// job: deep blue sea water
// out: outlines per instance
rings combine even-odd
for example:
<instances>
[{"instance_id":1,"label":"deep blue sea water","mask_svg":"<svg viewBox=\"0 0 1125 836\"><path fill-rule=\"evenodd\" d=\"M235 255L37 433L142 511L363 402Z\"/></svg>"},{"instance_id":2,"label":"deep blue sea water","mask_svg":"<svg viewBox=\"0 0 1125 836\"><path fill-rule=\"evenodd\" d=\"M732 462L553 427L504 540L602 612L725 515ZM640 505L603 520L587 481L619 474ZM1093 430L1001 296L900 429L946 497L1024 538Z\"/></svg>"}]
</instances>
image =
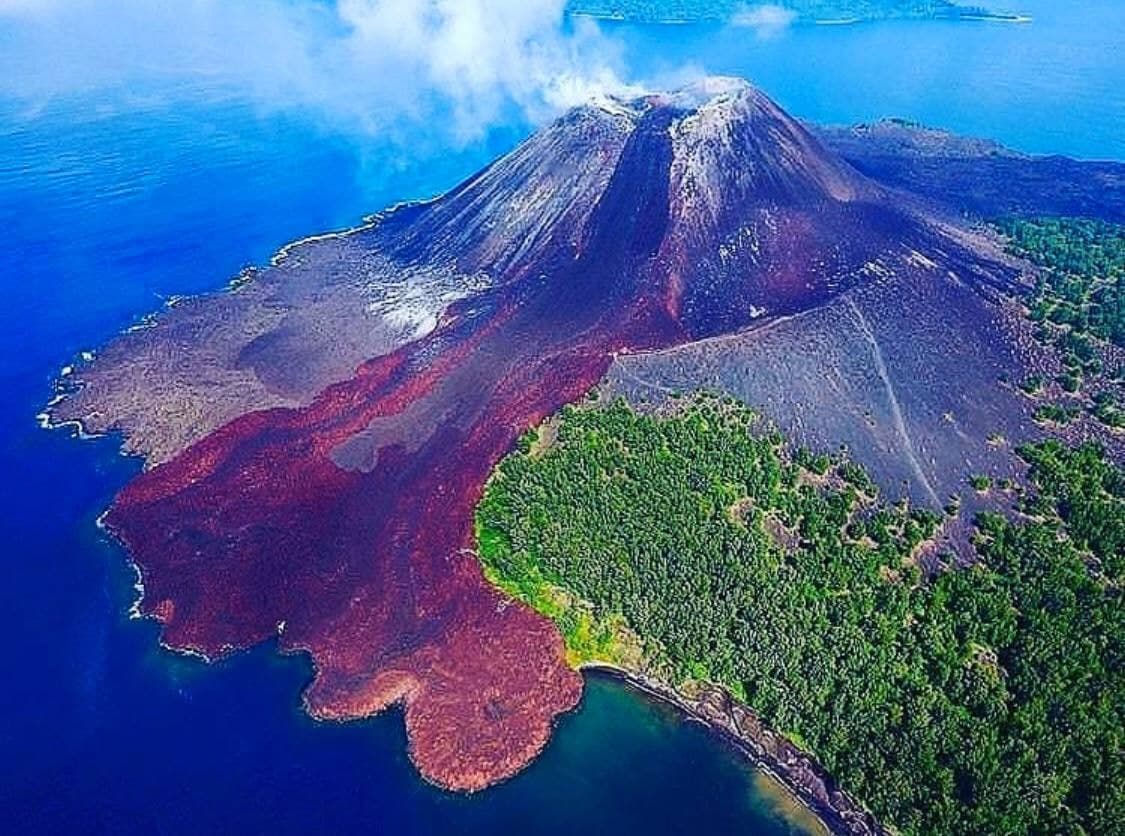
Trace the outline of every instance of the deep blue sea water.
<instances>
[{"instance_id":1,"label":"deep blue sea water","mask_svg":"<svg viewBox=\"0 0 1125 836\"><path fill-rule=\"evenodd\" d=\"M112 438L80 443L61 432L43 432L34 422L59 368L175 295L218 288L247 264L262 263L287 240L345 225L393 201L428 195L447 187L513 144L528 128L516 121L465 147L420 159L375 137L337 132L302 116L265 113L237 90L217 89L198 79L159 80L157 97L84 96L29 110L25 102L0 101L0 430L0 621L6 641L0 707L0 831L129 833L488 832L786 833L790 830L746 762L709 732L610 680L591 678L580 710L564 718L548 750L526 773L495 789L466 799L420 783L406 757L401 719L396 712L348 726L316 724L299 712L298 693L310 674L300 659L280 659L267 647L211 667L158 650L154 625L127 619L133 579L118 550L99 535L93 521L138 465L118 455ZM1104 0L1074 3L1027 0L1038 21L1033 26L905 24L795 30L770 41L706 27L614 27L635 67L648 74L690 59L709 70L749 75L801 117L848 122L895 114L998 138L1022 149L1125 159L1125 4Z\"/></svg>"},{"instance_id":2,"label":"deep blue sea water","mask_svg":"<svg viewBox=\"0 0 1125 836\"><path fill-rule=\"evenodd\" d=\"M1120 0L995 0L987 5L1031 14L1033 23L907 21L869 23L846 26L797 26L773 38L757 38L751 30L708 26L608 26L627 42L631 55L649 71L693 64L712 72L742 75L757 83L795 115L818 122L848 124L891 116L908 118L967 134L993 138L1029 153L1060 153L1078 157L1125 159L1125 3Z\"/></svg>"}]
</instances>

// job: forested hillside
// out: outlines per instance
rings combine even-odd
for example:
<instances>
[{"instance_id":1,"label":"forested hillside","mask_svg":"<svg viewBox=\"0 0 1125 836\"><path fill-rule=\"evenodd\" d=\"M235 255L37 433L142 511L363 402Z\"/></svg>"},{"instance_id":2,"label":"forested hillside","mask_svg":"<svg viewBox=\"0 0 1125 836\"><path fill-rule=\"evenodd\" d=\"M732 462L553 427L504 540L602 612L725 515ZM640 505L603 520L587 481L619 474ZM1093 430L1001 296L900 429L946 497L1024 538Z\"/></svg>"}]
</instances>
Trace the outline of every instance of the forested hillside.
<instances>
[{"instance_id":1,"label":"forested hillside","mask_svg":"<svg viewBox=\"0 0 1125 836\"><path fill-rule=\"evenodd\" d=\"M1067 370L1056 381L1071 402L1047 403L1039 409L1039 417L1057 424L1070 422L1084 408L1104 425L1125 430L1125 411L1120 404L1125 377L1120 357L1125 345L1125 226L1080 218L1042 218L1038 219L1005 219L996 225L1008 239L1008 250L1028 259L1039 268L1039 277L1028 304L1028 314L1037 324L1037 339L1058 349ZM1041 393L1048 381L1036 378L1024 382L1024 391L1033 396ZM1085 403L1074 398L1085 389L1091 390Z\"/></svg>"},{"instance_id":2,"label":"forested hillside","mask_svg":"<svg viewBox=\"0 0 1125 836\"><path fill-rule=\"evenodd\" d=\"M556 620L575 661L600 659L645 669L676 685L702 679L723 685L810 752L850 791L901 833L1118 833L1125 818L1125 774L1121 752L1125 725L1125 615L1120 596L1125 520L1125 478L1095 447L1071 449L1052 442L1020 450L1030 465L1030 489L1009 488L1023 513L1013 520L987 513L977 521L978 564L925 576L917 565L941 521L930 512L882 503L862 470L848 461L791 450L742 406L703 396L660 418L622 406L570 408L501 463L477 511L478 544L489 579Z\"/></svg>"},{"instance_id":3,"label":"forested hillside","mask_svg":"<svg viewBox=\"0 0 1125 836\"><path fill-rule=\"evenodd\" d=\"M997 225L1010 238L1010 251L1033 260L1043 271L1032 304L1033 317L1038 321L1069 326L1079 335L1089 335L1125 346L1125 227L1096 220L1057 218L1004 220Z\"/></svg>"}]
</instances>

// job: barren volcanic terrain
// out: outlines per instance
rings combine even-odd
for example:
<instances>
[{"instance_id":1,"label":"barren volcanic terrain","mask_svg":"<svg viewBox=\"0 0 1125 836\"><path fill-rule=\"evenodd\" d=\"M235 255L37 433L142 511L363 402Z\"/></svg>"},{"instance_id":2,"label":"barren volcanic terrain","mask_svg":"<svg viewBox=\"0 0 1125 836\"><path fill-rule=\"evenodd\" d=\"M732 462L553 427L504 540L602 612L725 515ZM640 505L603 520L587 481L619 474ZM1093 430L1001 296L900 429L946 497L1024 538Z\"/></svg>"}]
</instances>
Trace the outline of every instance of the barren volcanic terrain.
<instances>
[{"instance_id":1,"label":"barren volcanic terrain","mask_svg":"<svg viewBox=\"0 0 1125 836\"><path fill-rule=\"evenodd\" d=\"M887 186L918 196L945 210L988 218L1013 215L1084 216L1119 223L1125 222L1125 168L1119 162L1074 160L1060 155L1040 156L1023 154L989 140L970 138L900 120L886 120L872 124L843 128L812 127L819 139L860 171Z\"/></svg>"},{"instance_id":2,"label":"barren volcanic terrain","mask_svg":"<svg viewBox=\"0 0 1125 836\"><path fill-rule=\"evenodd\" d=\"M751 401L819 399L813 418L826 443L839 443L823 393L808 393L807 354L839 358L839 416L878 410L886 429L871 431L890 478L910 481L936 501L945 490L941 464L979 446L931 451L913 430L915 405L888 380L901 356L918 387L926 385L926 358L953 338L934 313L945 309L952 329L975 329L962 352L1014 377L1030 361L992 296L1014 290L1019 273L1005 258L919 214L912 203L860 173L760 93L742 82L718 79L669 95L602 103L573 111L444 197L390 211L357 231L298 244L228 292L175 304L152 323L124 335L75 373L71 393L51 408L51 421L120 432L149 465L115 500L104 520L138 566L144 590L139 610L161 622L166 645L212 658L277 637L283 650L310 653L317 673L304 698L312 715L344 721L403 702L412 756L426 778L448 787L473 791L505 778L527 764L548 740L554 717L577 704L582 680L565 663L561 639L550 622L488 585L473 553L472 512L492 467L527 429L598 384L612 367L621 388L662 350L690 343L700 352L735 331L760 388ZM919 405L927 433L940 434L943 388ZM882 358L885 335L908 335L912 346ZM694 360L687 381L705 385L707 361ZM926 316L916 332L902 326L916 309Z\"/></svg>"}]
</instances>

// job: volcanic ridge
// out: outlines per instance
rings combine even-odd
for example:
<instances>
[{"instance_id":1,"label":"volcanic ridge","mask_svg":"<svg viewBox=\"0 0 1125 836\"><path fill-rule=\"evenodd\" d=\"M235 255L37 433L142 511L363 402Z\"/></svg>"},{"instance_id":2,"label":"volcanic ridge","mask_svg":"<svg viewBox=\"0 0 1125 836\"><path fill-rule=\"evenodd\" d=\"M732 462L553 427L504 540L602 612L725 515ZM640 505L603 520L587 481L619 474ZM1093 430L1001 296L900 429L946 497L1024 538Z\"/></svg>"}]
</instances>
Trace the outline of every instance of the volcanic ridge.
<instances>
[{"instance_id":1,"label":"volcanic ridge","mask_svg":"<svg viewBox=\"0 0 1125 836\"><path fill-rule=\"evenodd\" d=\"M122 490L103 519L139 568L144 588L139 610L159 621L166 646L215 658L275 638L283 652L307 652L316 670L304 703L314 717L347 721L402 703L413 759L426 778L450 789L477 790L516 773L546 745L555 717L577 705L582 680L565 662L562 640L552 624L487 583L473 552L472 511L494 466L525 431L606 379L626 394L670 363L679 386L726 385L713 359L677 365L687 351L710 356L723 340L735 340L749 375L737 378L748 396L756 379L773 388L757 392L774 419L838 443L837 423L874 405L876 428L848 439L909 483L923 502L944 492L933 451L947 432L940 385L924 367L930 339L956 342L963 326L978 334L962 347L997 370L1016 374L1032 350L1004 308L1002 293L1016 289L1019 272L1001 253L919 211L917 203L865 176L757 90L739 80L712 79L674 93L576 108L449 193L435 200L389 210L358 230L297 244L225 293L182 301L147 325L123 335L75 373L69 393L50 408L50 421L121 432L148 467ZM900 339L916 381L891 381L901 355L886 337ZM808 368L836 358L835 371Z\"/></svg>"}]
</instances>

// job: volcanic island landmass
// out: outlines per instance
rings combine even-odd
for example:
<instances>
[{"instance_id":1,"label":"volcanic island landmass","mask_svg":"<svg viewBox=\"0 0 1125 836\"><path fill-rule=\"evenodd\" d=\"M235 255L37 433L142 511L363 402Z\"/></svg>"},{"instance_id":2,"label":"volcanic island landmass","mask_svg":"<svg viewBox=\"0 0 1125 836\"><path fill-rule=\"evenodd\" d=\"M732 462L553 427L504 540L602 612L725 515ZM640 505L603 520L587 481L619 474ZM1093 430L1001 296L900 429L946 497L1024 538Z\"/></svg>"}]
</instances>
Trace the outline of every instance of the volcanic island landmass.
<instances>
[{"instance_id":1,"label":"volcanic island landmass","mask_svg":"<svg viewBox=\"0 0 1125 836\"><path fill-rule=\"evenodd\" d=\"M137 610L159 622L165 646L215 659L275 638L281 652L308 654L315 671L303 704L317 719L350 720L402 704L412 759L425 778L448 789L476 791L516 774L547 744L556 717L577 705L583 687L554 622L485 580L475 550L473 513L493 469L527 431L602 384L627 392L639 364L705 369L728 338L779 387L772 418L791 432L837 433L840 403L797 388L804 406L786 398L779 362L797 347L819 346L856 388L838 393L859 413L867 399L887 408L848 441L877 477L900 482L923 504L943 502L949 461L991 454L983 433L949 426L942 415L964 400L963 385L922 378L887 389L899 361L924 365L926 339L943 340L958 325L979 337L940 348L1017 379L1043 360L1005 294L1020 292L1021 267L988 240L957 224L962 207L927 178L909 192L911 168L856 150L892 130L823 134L799 123L745 81L710 79L679 91L627 100L605 99L571 111L444 196L384 212L356 230L302 241L220 293L180 301L77 365L46 414L46 422L121 433L126 451L144 457L145 467L117 496L102 519L138 569L143 591ZM1082 199L1120 208L1120 188L1084 168L1053 194L1035 193L1060 213ZM966 153L956 157L961 170L1011 162L1008 193L1020 191L1018 173L1055 163ZM1035 431L1027 407L1012 393L978 421L1003 413L1013 435ZM883 334L909 315L917 337L893 349ZM724 382L702 373L686 383L701 388ZM893 169L894 183L880 182L880 168Z\"/></svg>"}]
</instances>

